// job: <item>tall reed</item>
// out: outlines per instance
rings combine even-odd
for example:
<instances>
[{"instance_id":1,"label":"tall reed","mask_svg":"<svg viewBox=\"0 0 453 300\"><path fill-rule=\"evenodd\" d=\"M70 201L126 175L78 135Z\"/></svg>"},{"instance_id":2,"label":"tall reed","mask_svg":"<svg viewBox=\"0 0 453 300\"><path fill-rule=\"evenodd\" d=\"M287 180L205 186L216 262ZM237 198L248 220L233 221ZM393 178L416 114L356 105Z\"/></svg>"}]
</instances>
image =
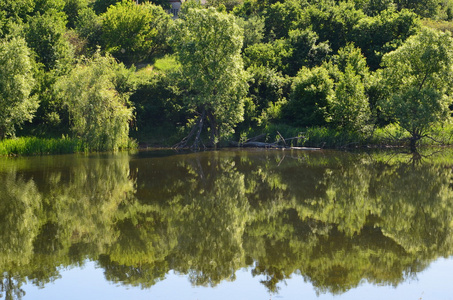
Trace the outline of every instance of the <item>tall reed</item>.
<instances>
[{"instance_id":1,"label":"tall reed","mask_svg":"<svg viewBox=\"0 0 453 300\"><path fill-rule=\"evenodd\" d=\"M55 154L75 153L85 151L84 147L81 141L73 138L49 139L33 137L19 137L21 138L5 139L0 142L0 155L4 156L11 155L32 155Z\"/></svg>"}]
</instances>

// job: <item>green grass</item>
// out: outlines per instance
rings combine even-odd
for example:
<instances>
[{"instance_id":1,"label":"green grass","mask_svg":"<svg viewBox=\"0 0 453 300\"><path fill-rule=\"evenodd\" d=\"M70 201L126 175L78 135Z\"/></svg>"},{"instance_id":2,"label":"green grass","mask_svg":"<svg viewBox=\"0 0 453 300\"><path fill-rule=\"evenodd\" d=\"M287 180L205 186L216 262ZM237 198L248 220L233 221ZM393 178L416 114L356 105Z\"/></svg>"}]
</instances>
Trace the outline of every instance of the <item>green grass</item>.
<instances>
[{"instance_id":1,"label":"green grass","mask_svg":"<svg viewBox=\"0 0 453 300\"><path fill-rule=\"evenodd\" d=\"M25 156L35 155L58 154L64 154L86 152L93 151L80 140L72 138L65 137L57 139L58 138L49 138L27 137L18 137L20 138L5 139L0 142L0 156L18 156L16 155ZM120 149L133 149L137 148L137 143L134 139L129 139L127 145Z\"/></svg>"},{"instance_id":2,"label":"green grass","mask_svg":"<svg viewBox=\"0 0 453 300\"><path fill-rule=\"evenodd\" d=\"M0 142L0 156L19 155L32 155L55 154L60 154L82 152L85 150L81 141L76 139L67 138L55 139L49 139L33 137L19 137L21 138L5 139Z\"/></svg>"},{"instance_id":3,"label":"green grass","mask_svg":"<svg viewBox=\"0 0 453 300\"><path fill-rule=\"evenodd\" d=\"M175 57L167 55L163 57L156 60L154 64L154 68L155 68L162 71L169 71L174 70L180 67L179 63L177 62Z\"/></svg>"},{"instance_id":4,"label":"green grass","mask_svg":"<svg viewBox=\"0 0 453 300\"><path fill-rule=\"evenodd\" d=\"M377 128L365 134L356 132L342 131L334 128L322 127L313 127L299 128L281 124L278 125L272 124L261 130L253 130L247 133L242 139L250 138L258 135L262 133L266 134L266 142L275 142L278 138L278 132L285 138L300 137L304 138L297 140L293 140L292 146L316 147L333 149L371 147L404 147L408 146L408 142L409 134L397 125L389 125L383 128ZM445 126L432 128L430 134L430 138L425 137L419 142L419 146L424 146L453 145L453 124Z\"/></svg>"},{"instance_id":5,"label":"green grass","mask_svg":"<svg viewBox=\"0 0 453 300\"><path fill-rule=\"evenodd\" d=\"M63 137L59 139L53 138L23 137L0 140L0 156L30 155L60 154L76 153L85 152L90 152L95 151L78 139ZM130 138L125 145L124 145L118 150L132 149L136 149L138 146L136 141Z\"/></svg>"}]
</instances>

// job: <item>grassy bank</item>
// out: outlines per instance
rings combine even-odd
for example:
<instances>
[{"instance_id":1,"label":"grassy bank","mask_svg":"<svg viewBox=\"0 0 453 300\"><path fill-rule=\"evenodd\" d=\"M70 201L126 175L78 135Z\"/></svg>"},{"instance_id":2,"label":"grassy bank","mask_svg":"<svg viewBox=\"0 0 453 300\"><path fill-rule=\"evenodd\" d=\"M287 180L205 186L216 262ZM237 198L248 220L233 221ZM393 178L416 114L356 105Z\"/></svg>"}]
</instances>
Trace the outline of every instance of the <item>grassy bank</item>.
<instances>
[{"instance_id":1,"label":"grassy bank","mask_svg":"<svg viewBox=\"0 0 453 300\"><path fill-rule=\"evenodd\" d=\"M331 128L321 127L298 128L285 125L270 125L265 128L258 130L252 130L237 137L231 137L230 141L244 141L255 136L265 134L261 141L271 143L279 139L278 132L285 138L302 137L298 139L294 139L290 142L292 146L319 147L329 149L349 149L367 147L403 147L408 146L408 133L393 124L383 128L377 128L364 134L336 130ZM91 151L81 140L70 138L51 138L21 137L12 139L7 139L0 141L0 156L31 155L60 154L87 152ZM161 131L156 129L146 133L142 132L134 138L148 147L167 147L171 146L184 137L184 133L177 129L165 128ZM420 141L419 146L453 145L453 124L444 127L432 128L430 138L425 138ZM126 148L130 149L136 148L137 144L132 139ZM228 146L227 141L222 146Z\"/></svg>"},{"instance_id":2,"label":"grassy bank","mask_svg":"<svg viewBox=\"0 0 453 300\"><path fill-rule=\"evenodd\" d=\"M19 155L28 156L35 155L58 154L65 154L97 151L92 149L80 140L66 137L60 138L49 138L27 137L18 137L20 138L5 139L0 142L0 156L14 156ZM137 144L134 140L130 139L121 149L137 149Z\"/></svg>"},{"instance_id":3,"label":"grassy bank","mask_svg":"<svg viewBox=\"0 0 453 300\"><path fill-rule=\"evenodd\" d=\"M81 152L85 150L81 141L76 139L66 138L57 139L53 138L50 139L33 137L19 137L21 138L7 139L0 141L0 156L17 155L32 155L55 154L61 154Z\"/></svg>"},{"instance_id":4,"label":"grassy bank","mask_svg":"<svg viewBox=\"0 0 453 300\"><path fill-rule=\"evenodd\" d=\"M270 125L260 131L252 131L241 137L242 140L264 133L266 134L265 142L276 142L279 138L277 131L285 138L301 137L301 139L297 139L292 140L292 146L318 147L332 149L342 149L368 147L403 147L408 146L408 142L409 134L399 127L395 125L391 125L381 128L370 129L367 133L362 134L357 132L340 131L332 128L322 127L318 127L298 128L285 125ZM432 128L430 136L422 139L419 143L419 146L443 145L453 145L453 125L449 125L442 127Z\"/></svg>"}]
</instances>

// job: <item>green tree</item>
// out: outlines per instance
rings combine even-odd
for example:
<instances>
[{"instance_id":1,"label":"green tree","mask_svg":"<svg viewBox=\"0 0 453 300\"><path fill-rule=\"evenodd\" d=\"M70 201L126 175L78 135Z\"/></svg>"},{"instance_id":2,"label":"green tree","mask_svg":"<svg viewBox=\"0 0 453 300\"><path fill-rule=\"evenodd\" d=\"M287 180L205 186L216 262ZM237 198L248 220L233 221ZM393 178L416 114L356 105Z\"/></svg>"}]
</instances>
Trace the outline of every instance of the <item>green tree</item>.
<instances>
[{"instance_id":1,"label":"green tree","mask_svg":"<svg viewBox=\"0 0 453 300\"><path fill-rule=\"evenodd\" d=\"M322 1L308 7L304 12L303 16L298 23L293 27L302 30L309 28L317 34L319 38L318 42L328 42L333 52L337 52L340 48L345 46L351 39L351 34L355 25L362 19L366 16L365 15L362 10L356 9L354 3L351 1L341 1L337 3L336 1Z\"/></svg>"},{"instance_id":2,"label":"green tree","mask_svg":"<svg viewBox=\"0 0 453 300\"><path fill-rule=\"evenodd\" d=\"M95 51L100 44L101 46L102 25L102 21L101 17L97 16L93 9L92 10L90 7L80 10L75 23L75 30L81 38L85 39L86 43L86 47L88 51Z\"/></svg>"},{"instance_id":3,"label":"green tree","mask_svg":"<svg viewBox=\"0 0 453 300\"><path fill-rule=\"evenodd\" d=\"M287 65L286 72L289 76L295 76L302 66L310 67L319 66L327 57L331 50L328 42L318 42L318 38L317 34L309 29L304 30L291 30L289 33L289 38L285 40L288 45L288 56L283 58L283 63L286 67Z\"/></svg>"},{"instance_id":4,"label":"green tree","mask_svg":"<svg viewBox=\"0 0 453 300\"><path fill-rule=\"evenodd\" d=\"M399 10L404 9L404 8L409 9L413 11L417 14L425 18L435 18L439 12L441 5L443 1L437 0L395 0L395 4L396 4Z\"/></svg>"},{"instance_id":5,"label":"green tree","mask_svg":"<svg viewBox=\"0 0 453 300\"><path fill-rule=\"evenodd\" d=\"M12 38L8 40L4 39L0 41L0 139L9 136L14 135L16 128L26 121L31 121L38 107L37 98L32 95L32 91L35 82L34 77L34 62L31 56L31 52L27 46L25 40L20 38Z\"/></svg>"},{"instance_id":6,"label":"green tree","mask_svg":"<svg viewBox=\"0 0 453 300\"><path fill-rule=\"evenodd\" d=\"M195 129L179 146L186 147L188 141L195 133L195 140L192 147L198 148L200 134L204 126L205 119L210 123L211 144L215 146L221 138L233 131L233 126L243 119L243 99L246 94L246 82L247 78L240 53L242 46L242 31L235 21L235 16L217 12L213 7L208 9L190 9L177 20L173 36L172 45L181 64L180 73L188 107L196 111L199 115Z\"/></svg>"},{"instance_id":7,"label":"green tree","mask_svg":"<svg viewBox=\"0 0 453 300\"><path fill-rule=\"evenodd\" d=\"M359 74L356 73L352 65L348 64L344 72L341 73L339 80L335 88L335 95L329 105L330 109L332 123L343 129L355 131L364 131L365 127L369 122L371 113L370 112L367 96L365 92L365 88Z\"/></svg>"},{"instance_id":8,"label":"green tree","mask_svg":"<svg viewBox=\"0 0 453 300\"><path fill-rule=\"evenodd\" d=\"M93 4L93 8L98 15L99 15L106 12L109 7L114 5L122 1L120 0L95 0Z\"/></svg>"},{"instance_id":9,"label":"green tree","mask_svg":"<svg viewBox=\"0 0 453 300\"><path fill-rule=\"evenodd\" d=\"M353 44L349 44L339 50L337 55L333 57L334 64L330 65L331 75L335 81L335 97L330 98L329 109L332 124L344 129L354 131L365 132L366 126L370 122L371 113L367 95L365 91L365 87L369 79L369 71L365 60L359 48L356 48Z\"/></svg>"},{"instance_id":10,"label":"green tree","mask_svg":"<svg viewBox=\"0 0 453 300\"><path fill-rule=\"evenodd\" d=\"M299 126L318 126L327 125L329 118L328 106L333 96L334 98L334 81L330 78L328 70L324 67L318 67L311 69L305 67L302 68L294 79L291 93L290 100L285 108L285 120L290 123Z\"/></svg>"},{"instance_id":11,"label":"green tree","mask_svg":"<svg viewBox=\"0 0 453 300\"><path fill-rule=\"evenodd\" d=\"M291 83L291 79L272 69L262 66L257 67L251 67L246 70L250 75L248 84L249 88L248 94L244 106L244 120L238 127L239 131L247 131L253 128L267 126L272 120L280 120L282 107L287 102L287 98L290 91Z\"/></svg>"},{"instance_id":12,"label":"green tree","mask_svg":"<svg viewBox=\"0 0 453 300\"><path fill-rule=\"evenodd\" d=\"M426 137L434 124L446 122L450 119L448 106L451 102L453 82L453 40L450 34L425 28L418 34L411 37L398 49L385 55L383 59L383 67L382 76L388 90L388 96L381 102L382 110L395 119L398 124L410 134L410 146L412 151L416 151L416 144L421 138Z\"/></svg>"},{"instance_id":13,"label":"green tree","mask_svg":"<svg viewBox=\"0 0 453 300\"><path fill-rule=\"evenodd\" d=\"M250 17L245 19L238 17L237 22L244 30L244 34L243 49L247 48L249 46L254 44L259 43L263 40L264 36L264 18L257 15L254 15Z\"/></svg>"},{"instance_id":14,"label":"green tree","mask_svg":"<svg viewBox=\"0 0 453 300\"><path fill-rule=\"evenodd\" d=\"M33 12L34 6L34 0L20 0L16 1L6 0L0 0L0 38L2 38L9 34L11 34L12 28L16 24L22 24L26 20L27 16Z\"/></svg>"},{"instance_id":15,"label":"green tree","mask_svg":"<svg viewBox=\"0 0 453 300\"><path fill-rule=\"evenodd\" d=\"M129 95L123 85L127 80L128 72L122 64L117 64L111 56L102 57L97 53L93 59L85 61L79 64L66 76L61 77L56 84L58 95L69 111L73 132L84 141L89 149L96 150L114 150L128 146L129 121L131 121L133 108L128 106Z\"/></svg>"},{"instance_id":16,"label":"green tree","mask_svg":"<svg viewBox=\"0 0 453 300\"><path fill-rule=\"evenodd\" d=\"M265 20L265 35L269 41L276 39L284 38L288 37L288 34L291 29L294 29L294 25L298 23L302 16L303 10L308 6L307 1L287 0L288 1L277 2L269 6L265 9L263 13Z\"/></svg>"},{"instance_id":17,"label":"green tree","mask_svg":"<svg viewBox=\"0 0 453 300\"><path fill-rule=\"evenodd\" d=\"M362 51L367 60L369 68L373 71L379 68L381 61L383 55L396 49L403 44L406 39L417 32L420 27L419 17L414 13L406 9L397 12L393 8L382 12L372 17L366 17L361 19L353 28L350 38Z\"/></svg>"},{"instance_id":18,"label":"green tree","mask_svg":"<svg viewBox=\"0 0 453 300\"><path fill-rule=\"evenodd\" d=\"M139 131L131 131L131 136L139 135L143 132L152 132L154 140L162 140L170 145L176 143L178 139L175 135L174 139L167 133L174 132L176 127L181 127L185 122L188 116L182 109L183 105L181 96L176 94L173 88L174 83L172 77L165 72L157 72L152 75L146 74L137 85L136 89L129 99L133 104L136 114L135 123ZM158 130L155 128L161 128Z\"/></svg>"},{"instance_id":19,"label":"green tree","mask_svg":"<svg viewBox=\"0 0 453 300\"><path fill-rule=\"evenodd\" d=\"M106 51L125 63L137 63L151 58L166 48L167 31L171 17L159 6L148 3L138 5L133 1L126 0L109 7L106 12L101 16L103 21L102 26L102 43Z\"/></svg>"},{"instance_id":20,"label":"green tree","mask_svg":"<svg viewBox=\"0 0 453 300\"><path fill-rule=\"evenodd\" d=\"M292 51L288 42L284 39L280 39L272 42L266 43L257 43L252 45L248 47L244 50L244 63L248 69L249 66L258 67L265 66L263 67L274 69L283 73L289 68L288 63L290 62L290 58Z\"/></svg>"},{"instance_id":21,"label":"green tree","mask_svg":"<svg viewBox=\"0 0 453 300\"><path fill-rule=\"evenodd\" d=\"M390 9L394 9L396 6L393 0L369 0L364 3L363 10L366 14L370 16L374 16L379 14L383 11Z\"/></svg>"},{"instance_id":22,"label":"green tree","mask_svg":"<svg viewBox=\"0 0 453 300\"><path fill-rule=\"evenodd\" d=\"M232 11L234 7L242 3L242 0L207 0L206 2L207 6L211 6L217 8L219 8L223 6L228 12Z\"/></svg>"},{"instance_id":23,"label":"green tree","mask_svg":"<svg viewBox=\"0 0 453 300\"><path fill-rule=\"evenodd\" d=\"M88 3L89 5L90 0L64 0L65 4L63 9L67 17L68 22L67 26L70 28L74 28L75 24L80 12L83 10L88 8Z\"/></svg>"},{"instance_id":24,"label":"green tree","mask_svg":"<svg viewBox=\"0 0 453 300\"><path fill-rule=\"evenodd\" d=\"M73 56L71 47L65 36L66 30L66 17L63 12L52 9L42 14L38 13L34 16L30 18L25 29L25 36L28 46L36 52L37 56L36 60L44 65L45 72L54 69L65 69L71 61Z\"/></svg>"}]
</instances>

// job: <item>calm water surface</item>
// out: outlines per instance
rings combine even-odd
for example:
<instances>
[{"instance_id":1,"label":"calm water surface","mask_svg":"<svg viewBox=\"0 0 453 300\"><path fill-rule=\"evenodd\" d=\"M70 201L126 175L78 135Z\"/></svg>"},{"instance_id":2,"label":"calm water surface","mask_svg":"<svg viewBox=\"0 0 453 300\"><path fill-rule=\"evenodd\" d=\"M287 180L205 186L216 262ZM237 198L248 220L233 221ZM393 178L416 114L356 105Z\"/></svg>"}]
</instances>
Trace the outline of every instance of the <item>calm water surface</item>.
<instances>
[{"instance_id":1,"label":"calm water surface","mask_svg":"<svg viewBox=\"0 0 453 300\"><path fill-rule=\"evenodd\" d=\"M447 150L416 156L392 152L363 153L252 150L248 151L221 151L186 154L158 151L112 154L50 156L22 158L0 158L0 299L340 299L453 299L453 151Z\"/></svg>"}]
</instances>

